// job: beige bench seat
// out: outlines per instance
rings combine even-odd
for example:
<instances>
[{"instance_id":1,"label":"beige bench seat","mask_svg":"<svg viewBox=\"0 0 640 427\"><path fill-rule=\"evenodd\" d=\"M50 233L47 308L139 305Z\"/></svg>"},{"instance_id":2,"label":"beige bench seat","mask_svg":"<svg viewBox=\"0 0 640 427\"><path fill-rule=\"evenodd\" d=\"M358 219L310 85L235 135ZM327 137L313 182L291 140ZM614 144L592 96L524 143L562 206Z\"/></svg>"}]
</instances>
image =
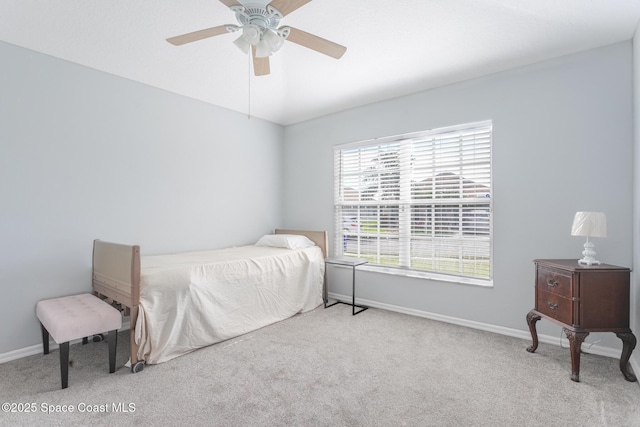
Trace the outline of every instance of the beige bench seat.
<instances>
[{"instance_id":1,"label":"beige bench seat","mask_svg":"<svg viewBox=\"0 0 640 427\"><path fill-rule=\"evenodd\" d=\"M49 353L49 335L59 345L62 388L68 388L69 342L77 339L89 337L95 335L99 335L108 332L107 337L109 348L109 373L115 372L115 358L117 343L117 330L122 327L122 317L119 311L94 295L88 293L39 301L36 306L36 313L41 325L44 355Z\"/></svg>"}]
</instances>

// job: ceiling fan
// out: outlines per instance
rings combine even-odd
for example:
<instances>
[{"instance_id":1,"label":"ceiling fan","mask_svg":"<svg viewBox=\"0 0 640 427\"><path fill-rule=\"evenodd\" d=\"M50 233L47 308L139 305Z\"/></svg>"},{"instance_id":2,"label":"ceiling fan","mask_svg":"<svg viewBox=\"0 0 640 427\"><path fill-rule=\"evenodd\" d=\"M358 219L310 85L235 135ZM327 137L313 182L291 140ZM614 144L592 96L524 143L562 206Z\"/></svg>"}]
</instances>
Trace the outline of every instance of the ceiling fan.
<instances>
[{"instance_id":1,"label":"ceiling fan","mask_svg":"<svg viewBox=\"0 0 640 427\"><path fill-rule=\"evenodd\" d=\"M177 46L222 34L241 31L241 35L233 43L246 54L251 49L253 59L254 73L257 77L270 74L269 56L280 49L286 39L287 40L337 59L341 58L346 51L346 47L290 26L277 27L281 19L292 12L310 2L312 0L272 0L268 5L250 3L242 4L236 0L219 0L234 12L239 25L222 25L185 34L166 39L170 43Z\"/></svg>"}]
</instances>

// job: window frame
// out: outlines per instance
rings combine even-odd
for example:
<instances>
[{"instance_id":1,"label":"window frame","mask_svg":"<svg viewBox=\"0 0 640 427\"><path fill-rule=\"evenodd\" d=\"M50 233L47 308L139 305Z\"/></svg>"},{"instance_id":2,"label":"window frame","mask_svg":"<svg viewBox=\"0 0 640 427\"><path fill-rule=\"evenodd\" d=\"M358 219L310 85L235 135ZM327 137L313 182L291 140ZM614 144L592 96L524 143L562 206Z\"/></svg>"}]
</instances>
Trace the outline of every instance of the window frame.
<instances>
[{"instance_id":1,"label":"window frame","mask_svg":"<svg viewBox=\"0 0 640 427\"><path fill-rule=\"evenodd\" d=\"M357 252L351 256L371 258L360 253L361 236L374 237L378 245L376 252L372 257L380 261L381 219L380 213L386 205L395 215L389 222L397 225L398 265L389 265L371 262L361 269L397 275L484 286L493 286L493 124L491 120L465 124L338 145L334 145L334 225L335 229L334 252L337 256L346 256L347 236L355 234L345 231L345 219L350 217L347 213L351 206L357 214L356 222ZM477 145L489 151L479 163L489 171L482 171L482 187L487 189L486 200L479 200L479 195L466 197L463 182L468 182L464 175L465 160L451 163L462 172L456 178L460 189L450 201L445 197L432 195L425 198L425 203L417 203L417 181L412 181L418 163L412 153L420 143L429 140L439 141L454 136L462 141L468 134L485 135L489 142L473 143L474 150ZM420 240L413 227L418 208L424 208L424 218L429 218L428 222L442 226L444 220L435 220L439 208L442 215L452 215L452 237L431 235L424 240L431 241L430 245L456 245L455 240L460 242L457 250L460 255L458 262L458 272L448 272L443 269L427 269L410 267L418 256L412 245ZM362 167L354 174L352 169L343 170L343 159L347 152L358 152L360 157L365 150L371 150L378 155L378 197L384 184L390 189L389 200L364 200L365 186L359 181L356 191L345 184L350 179L366 180ZM483 267L482 273L464 274L469 253L464 242L472 242L470 235L476 236L476 240L482 243L482 259L488 258L488 271ZM377 232L361 232L364 222L360 216L364 210L377 212ZM345 188L355 191L357 200L346 200ZM434 189L436 188L436 167L422 169L431 172ZM381 168L385 152L389 153L385 160L392 173ZM436 255L431 255L431 268L438 262ZM465 148L459 148L459 159L463 158ZM472 187L480 184L472 180ZM431 142L435 147L440 142ZM439 161L442 157L432 156ZM488 274L484 278L480 274Z\"/></svg>"}]
</instances>

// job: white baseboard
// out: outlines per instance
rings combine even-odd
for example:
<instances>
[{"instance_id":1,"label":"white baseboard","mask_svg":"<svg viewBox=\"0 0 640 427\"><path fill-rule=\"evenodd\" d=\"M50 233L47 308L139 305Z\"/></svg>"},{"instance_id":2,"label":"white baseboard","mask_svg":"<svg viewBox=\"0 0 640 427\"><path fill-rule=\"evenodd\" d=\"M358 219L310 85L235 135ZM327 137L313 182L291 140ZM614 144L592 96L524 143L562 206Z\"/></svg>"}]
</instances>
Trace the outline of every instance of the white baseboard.
<instances>
[{"instance_id":1,"label":"white baseboard","mask_svg":"<svg viewBox=\"0 0 640 427\"><path fill-rule=\"evenodd\" d=\"M531 342L531 335L529 331L510 328L484 323L447 316L439 314L382 303L375 301L358 298L356 296L356 304L387 310L457 325L499 334L522 339ZM620 349L596 345L596 343L590 344L585 343L582 348L582 352L620 359L621 352ZM538 334L538 341L558 346L562 346L568 349L569 345L568 339L557 336L553 336ZM328 293L330 298L351 304L352 296L332 293ZM640 366L635 359L630 359L631 366L636 373L640 373Z\"/></svg>"},{"instance_id":2,"label":"white baseboard","mask_svg":"<svg viewBox=\"0 0 640 427\"><path fill-rule=\"evenodd\" d=\"M0 364L25 357L43 353L43 347L42 342L38 344L4 353L0 354ZM126 320L119 331L128 330L130 325L129 320ZM51 340L50 339L49 350L54 350L58 348L58 344ZM70 344L73 344L79 343L83 340L81 339L70 341Z\"/></svg>"}]
</instances>

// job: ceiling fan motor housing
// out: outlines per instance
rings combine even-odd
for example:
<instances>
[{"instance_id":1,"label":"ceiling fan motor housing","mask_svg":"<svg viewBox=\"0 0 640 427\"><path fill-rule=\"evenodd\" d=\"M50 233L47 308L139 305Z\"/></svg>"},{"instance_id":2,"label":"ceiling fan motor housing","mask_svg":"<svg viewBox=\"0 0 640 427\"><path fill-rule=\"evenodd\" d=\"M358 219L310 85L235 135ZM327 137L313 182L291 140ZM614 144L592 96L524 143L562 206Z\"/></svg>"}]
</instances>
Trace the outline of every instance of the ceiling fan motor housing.
<instances>
[{"instance_id":1,"label":"ceiling fan motor housing","mask_svg":"<svg viewBox=\"0 0 640 427\"><path fill-rule=\"evenodd\" d=\"M283 16L278 10L271 6L266 6L259 4L246 4L244 7L240 6L234 6L230 9L235 12L237 21L243 26L251 25L259 27L262 33L263 32L268 29L276 31L280 20Z\"/></svg>"}]
</instances>

